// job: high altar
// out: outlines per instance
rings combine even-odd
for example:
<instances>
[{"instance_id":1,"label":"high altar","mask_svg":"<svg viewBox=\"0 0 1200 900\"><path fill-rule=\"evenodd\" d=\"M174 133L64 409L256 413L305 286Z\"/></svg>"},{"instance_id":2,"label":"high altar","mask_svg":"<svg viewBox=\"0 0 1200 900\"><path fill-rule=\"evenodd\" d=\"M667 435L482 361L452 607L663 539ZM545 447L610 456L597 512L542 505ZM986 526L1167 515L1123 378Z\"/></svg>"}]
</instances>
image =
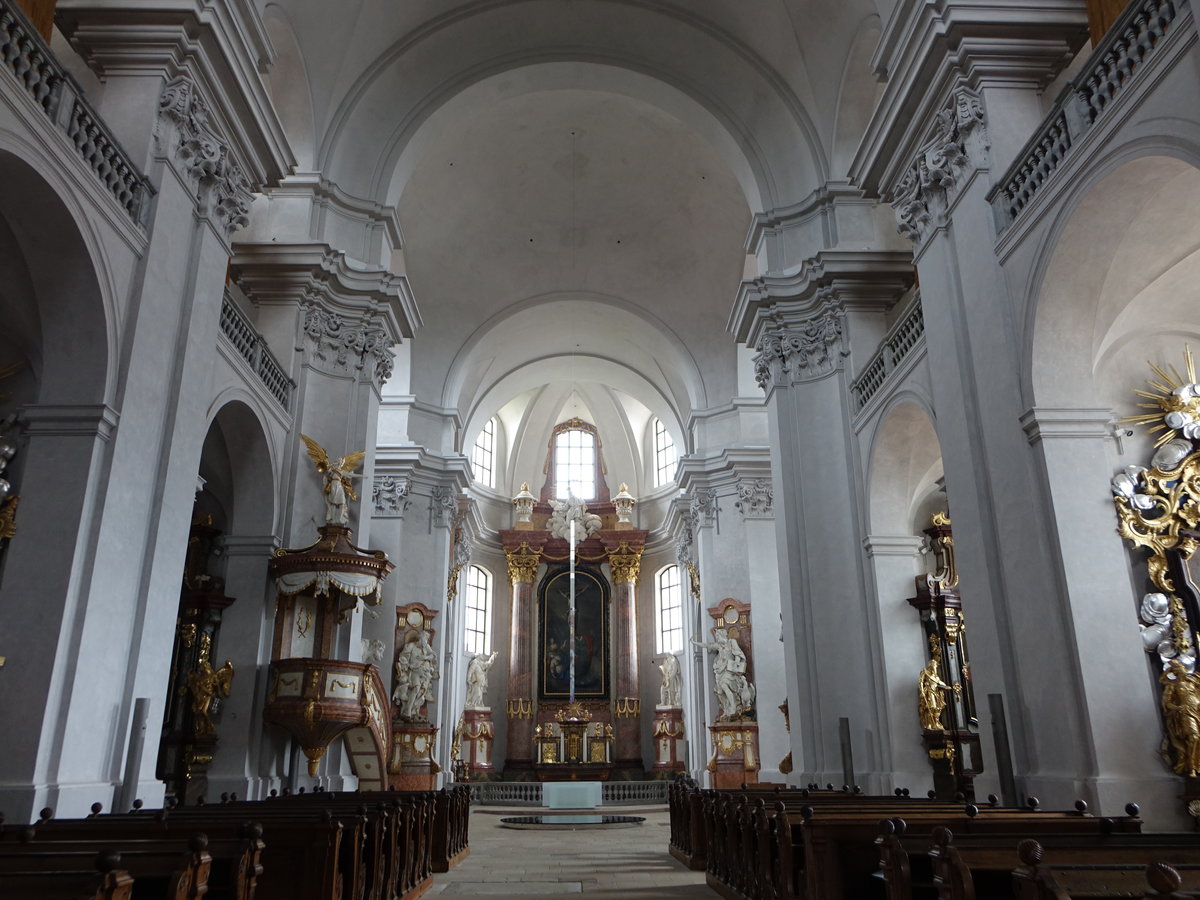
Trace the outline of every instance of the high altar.
<instances>
[{"instance_id":1,"label":"high altar","mask_svg":"<svg viewBox=\"0 0 1200 900\"><path fill-rule=\"evenodd\" d=\"M597 517L577 536L575 574L575 633L573 647L568 626L570 543L552 517L549 482L538 499L525 489L525 504L518 501L515 528L500 532L512 587L512 613L506 711L508 720L505 780L557 781L644 777L638 666L636 590L647 532L633 528L630 515L634 501L623 487L614 498L599 480L596 499L587 503L586 514ZM573 648L575 664L574 698L570 690L570 662Z\"/></svg>"}]
</instances>

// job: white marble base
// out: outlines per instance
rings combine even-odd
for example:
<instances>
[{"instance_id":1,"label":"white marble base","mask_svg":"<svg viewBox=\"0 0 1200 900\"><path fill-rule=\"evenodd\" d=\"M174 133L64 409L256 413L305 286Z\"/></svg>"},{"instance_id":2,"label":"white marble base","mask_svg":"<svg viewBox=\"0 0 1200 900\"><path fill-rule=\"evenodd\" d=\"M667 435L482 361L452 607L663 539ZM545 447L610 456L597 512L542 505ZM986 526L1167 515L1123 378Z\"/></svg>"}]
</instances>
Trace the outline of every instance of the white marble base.
<instances>
[{"instance_id":1,"label":"white marble base","mask_svg":"<svg viewBox=\"0 0 1200 900\"><path fill-rule=\"evenodd\" d=\"M548 782L543 784L543 804L549 809L590 809L602 805L602 787L600 782Z\"/></svg>"}]
</instances>

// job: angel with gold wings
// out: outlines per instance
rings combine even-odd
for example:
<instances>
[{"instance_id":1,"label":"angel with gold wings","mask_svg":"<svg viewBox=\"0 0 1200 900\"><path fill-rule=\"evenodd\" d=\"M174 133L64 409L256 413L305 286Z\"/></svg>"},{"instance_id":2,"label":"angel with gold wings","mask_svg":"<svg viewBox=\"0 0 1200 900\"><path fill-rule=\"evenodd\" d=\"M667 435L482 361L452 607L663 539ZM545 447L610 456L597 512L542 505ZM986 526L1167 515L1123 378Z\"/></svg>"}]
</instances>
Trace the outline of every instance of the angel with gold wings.
<instances>
[{"instance_id":1,"label":"angel with gold wings","mask_svg":"<svg viewBox=\"0 0 1200 900\"><path fill-rule=\"evenodd\" d=\"M349 521L349 512L347 498L354 501L358 498L352 487L352 480L355 476L354 471L362 462L366 454L366 450L349 453L343 456L335 463L331 461L324 448L306 435L301 434L309 456L315 464L317 471L324 476L324 489L326 508L326 523L345 526Z\"/></svg>"}]
</instances>

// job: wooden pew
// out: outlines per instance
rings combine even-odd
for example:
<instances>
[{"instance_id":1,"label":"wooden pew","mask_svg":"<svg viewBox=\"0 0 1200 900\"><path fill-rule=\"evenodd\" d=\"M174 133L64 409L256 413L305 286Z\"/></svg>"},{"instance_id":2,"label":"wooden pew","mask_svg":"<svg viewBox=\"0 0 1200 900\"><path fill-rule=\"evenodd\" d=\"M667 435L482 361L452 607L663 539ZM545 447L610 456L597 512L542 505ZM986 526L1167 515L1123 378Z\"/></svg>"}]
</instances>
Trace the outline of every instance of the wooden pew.
<instances>
[{"instance_id":1,"label":"wooden pew","mask_svg":"<svg viewBox=\"0 0 1200 900\"><path fill-rule=\"evenodd\" d=\"M76 870L77 860L64 862L62 866L51 871L40 868L29 871L14 869L4 873L2 882L8 897L36 897L40 900L132 900L133 878L121 866L120 854L112 849L98 853L92 865L85 870Z\"/></svg>"},{"instance_id":2,"label":"wooden pew","mask_svg":"<svg viewBox=\"0 0 1200 900\"><path fill-rule=\"evenodd\" d=\"M211 858L207 850L208 839L202 834L195 834L185 843L177 838L120 842L120 863L131 879L130 884L136 882L139 897L160 900L194 900L207 894ZM28 897L41 896L42 892L37 886L41 876L48 883L63 882L62 872L85 872L112 852L98 841L54 840L38 840L35 835L25 834L25 840L0 843L0 883L6 886L19 882L29 889Z\"/></svg>"},{"instance_id":3,"label":"wooden pew","mask_svg":"<svg viewBox=\"0 0 1200 900\"><path fill-rule=\"evenodd\" d=\"M207 896L213 900L255 900L257 881L262 873L262 854L264 848L261 825L254 822L243 822L231 830L210 828L205 836L211 861ZM119 847L130 849L146 842L181 841L190 830L179 823L172 829L167 826L165 810L152 817L148 815L123 818L93 816L83 820L66 820L46 819L31 829L34 839L41 843L56 841L73 841L79 844L90 843L98 846ZM204 828L213 823L204 822Z\"/></svg>"}]
</instances>

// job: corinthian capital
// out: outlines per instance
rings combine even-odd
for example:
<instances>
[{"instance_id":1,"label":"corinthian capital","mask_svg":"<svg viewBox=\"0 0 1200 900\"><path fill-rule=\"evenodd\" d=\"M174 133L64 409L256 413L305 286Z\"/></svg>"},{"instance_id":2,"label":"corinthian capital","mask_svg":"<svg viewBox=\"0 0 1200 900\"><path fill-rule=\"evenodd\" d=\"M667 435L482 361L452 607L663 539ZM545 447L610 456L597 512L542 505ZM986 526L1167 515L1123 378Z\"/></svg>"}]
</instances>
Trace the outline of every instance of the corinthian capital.
<instances>
[{"instance_id":1,"label":"corinthian capital","mask_svg":"<svg viewBox=\"0 0 1200 900\"><path fill-rule=\"evenodd\" d=\"M758 352L754 360L757 383L765 390L770 386L781 386L820 378L833 372L844 354L842 349L843 327L843 312L838 309L828 309L794 326L772 328L763 332L756 347Z\"/></svg>"}]
</instances>

